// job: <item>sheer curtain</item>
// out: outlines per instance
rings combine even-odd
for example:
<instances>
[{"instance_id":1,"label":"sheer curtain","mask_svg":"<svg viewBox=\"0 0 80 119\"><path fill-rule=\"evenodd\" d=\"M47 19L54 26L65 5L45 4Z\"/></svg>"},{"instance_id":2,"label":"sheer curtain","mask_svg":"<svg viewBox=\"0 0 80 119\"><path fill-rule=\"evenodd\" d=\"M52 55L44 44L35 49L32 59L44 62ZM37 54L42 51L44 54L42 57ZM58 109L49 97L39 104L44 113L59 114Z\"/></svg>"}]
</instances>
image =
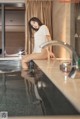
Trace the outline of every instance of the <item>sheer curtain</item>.
<instances>
[{"instance_id":1,"label":"sheer curtain","mask_svg":"<svg viewBox=\"0 0 80 119\"><path fill-rule=\"evenodd\" d=\"M52 38L53 34L53 30L52 25L53 27L52 23L53 25L52 20L52 14L53 4L53 0L26 0L26 6L25 21L25 27L26 25L25 29L25 33L26 31L25 36L25 51L26 49L27 53L31 53L33 49L33 38L35 37L30 38L30 35L28 26L28 22L30 18L34 17L38 17L43 23L44 24L48 26L51 36Z\"/></svg>"}]
</instances>

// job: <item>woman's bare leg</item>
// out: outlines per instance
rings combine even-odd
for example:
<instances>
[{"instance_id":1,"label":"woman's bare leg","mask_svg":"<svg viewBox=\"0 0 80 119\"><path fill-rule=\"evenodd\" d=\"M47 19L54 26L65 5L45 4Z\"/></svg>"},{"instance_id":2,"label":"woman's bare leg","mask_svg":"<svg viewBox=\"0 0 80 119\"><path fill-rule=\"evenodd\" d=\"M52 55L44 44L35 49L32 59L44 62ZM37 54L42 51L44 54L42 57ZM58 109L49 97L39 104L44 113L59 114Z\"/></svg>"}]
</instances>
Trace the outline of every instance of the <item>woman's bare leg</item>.
<instances>
[{"instance_id":1,"label":"woman's bare leg","mask_svg":"<svg viewBox=\"0 0 80 119\"><path fill-rule=\"evenodd\" d=\"M22 67L25 71L26 69L27 71L28 67L27 63L31 60L37 60L44 59L42 60L47 59L47 52L48 51L44 50L40 53L34 53L27 55L25 55L22 59Z\"/></svg>"}]
</instances>

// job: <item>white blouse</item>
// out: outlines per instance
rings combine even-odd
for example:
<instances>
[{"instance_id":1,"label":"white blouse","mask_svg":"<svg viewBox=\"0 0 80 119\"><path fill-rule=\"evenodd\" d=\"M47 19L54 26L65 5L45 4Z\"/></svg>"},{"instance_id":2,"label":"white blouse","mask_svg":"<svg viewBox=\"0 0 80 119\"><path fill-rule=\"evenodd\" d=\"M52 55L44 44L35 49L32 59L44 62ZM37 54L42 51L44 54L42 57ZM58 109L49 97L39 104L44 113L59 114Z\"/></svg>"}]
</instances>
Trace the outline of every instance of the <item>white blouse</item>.
<instances>
[{"instance_id":1,"label":"white blouse","mask_svg":"<svg viewBox=\"0 0 80 119\"><path fill-rule=\"evenodd\" d=\"M34 48L33 53L41 53L41 49L40 45L47 41L47 39L46 35L50 35L49 31L46 25L42 25L36 33L35 31L34 38Z\"/></svg>"}]
</instances>

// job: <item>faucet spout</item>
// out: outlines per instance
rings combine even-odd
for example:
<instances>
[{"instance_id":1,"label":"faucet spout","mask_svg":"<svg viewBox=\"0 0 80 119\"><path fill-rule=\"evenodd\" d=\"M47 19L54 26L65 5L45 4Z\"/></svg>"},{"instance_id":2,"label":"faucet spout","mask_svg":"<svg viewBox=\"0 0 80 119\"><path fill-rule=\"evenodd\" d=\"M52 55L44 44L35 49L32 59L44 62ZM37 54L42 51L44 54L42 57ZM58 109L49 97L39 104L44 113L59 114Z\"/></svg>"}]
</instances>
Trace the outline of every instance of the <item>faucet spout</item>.
<instances>
[{"instance_id":1,"label":"faucet spout","mask_svg":"<svg viewBox=\"0 0 80 119\"><path fill-rule=\"evenodd\" d=\"M50 46L59 45L63 47L68 51L69 51L69 52L72 57L72 63L71 61L72 68L71 73L70 71L69 77L74 77L72 75L75 73L76 69L78 69L78 59L79 59L77 54L73 47L65 42L64 42L57 40L52 40L54 41L49 41L45 43L44 42L41 46L41 48L46 48L44 47ZM75 70L73 70L74 68Z\"/></svg>"}]
</instances>

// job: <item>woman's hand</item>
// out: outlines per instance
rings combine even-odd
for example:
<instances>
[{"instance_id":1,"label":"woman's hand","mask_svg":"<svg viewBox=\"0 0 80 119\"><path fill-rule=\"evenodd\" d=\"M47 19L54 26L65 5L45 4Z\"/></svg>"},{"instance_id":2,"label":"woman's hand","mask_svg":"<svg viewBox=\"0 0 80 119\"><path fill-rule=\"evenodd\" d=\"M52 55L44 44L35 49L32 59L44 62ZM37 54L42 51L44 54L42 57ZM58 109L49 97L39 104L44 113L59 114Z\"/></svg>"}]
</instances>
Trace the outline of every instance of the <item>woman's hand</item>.
<instances>
[{"instance_id":1,"label":"woman's hand","mask_svg":"<svg viewBox=\"0 0 80 119\"><path fill-rule=\"evenodd\" d=\"M51 58L55 58L55 56L53 52L49 52L50 59Z\"/></svg>"},{"instance_id":2,"label":"woman's hand","mask_svg":"<svg viewBox=\"0 0 80 119\"><path fill-rule=\"evenodd\" d=\"M49 59L54 59L55 57L54 53L52 51L48 51L48 59L51 58Z\"/></svg>"}]
</instances>

